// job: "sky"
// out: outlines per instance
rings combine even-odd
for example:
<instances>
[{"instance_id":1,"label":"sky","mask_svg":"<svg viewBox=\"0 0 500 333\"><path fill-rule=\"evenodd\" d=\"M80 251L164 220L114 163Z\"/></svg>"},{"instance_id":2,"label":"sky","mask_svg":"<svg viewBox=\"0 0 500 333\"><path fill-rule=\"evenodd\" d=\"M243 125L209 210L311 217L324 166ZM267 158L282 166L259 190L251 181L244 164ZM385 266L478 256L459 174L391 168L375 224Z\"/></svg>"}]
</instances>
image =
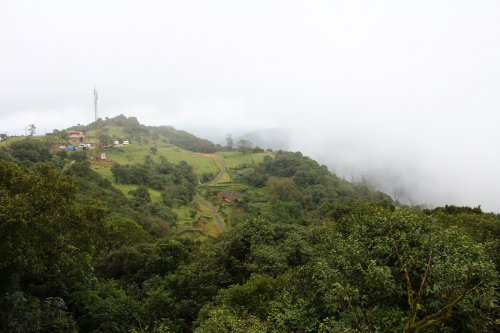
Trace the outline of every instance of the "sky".
<instances>
[{"instance_id":1,"label":"sky","mask_svg":"<svg viewBox=\"0 0 500 333\"><path fill-rule=\"evenodd\" d=\"M235 136L258 129L285 128L292 132L290 147L312 157L347 179L366 179L393 196L412 203L433 206L447 204L482 206L484 210L500 212L500 8L500 0L373 1L369 0L296 1L292 0L213 1L37 0L0 0L0 133L23 134L30 123L36 124L39 134L93 121L93 88L98 89L100 116L108 117L124 114L149 125L170 125L218 142L229 132Z\"/></svg>"}]
</instances>

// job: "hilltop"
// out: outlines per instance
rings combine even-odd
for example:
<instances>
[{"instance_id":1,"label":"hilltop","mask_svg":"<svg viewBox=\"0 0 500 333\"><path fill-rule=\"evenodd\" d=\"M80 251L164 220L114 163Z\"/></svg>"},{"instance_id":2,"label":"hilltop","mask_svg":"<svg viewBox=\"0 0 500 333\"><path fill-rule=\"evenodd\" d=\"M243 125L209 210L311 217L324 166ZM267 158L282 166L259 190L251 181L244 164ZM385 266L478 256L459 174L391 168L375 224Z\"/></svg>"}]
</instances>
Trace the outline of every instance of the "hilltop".
<instances>
[{"instance_id":1,"label":"hilltop","mask_svg":"<svg viewBox=\"0 0 500 333\"><path fill-rule=\"evenodd\" d=\"M148 126L140 124L136 117L128 117L120 115L113 118L99 119L97 125L100 130L100 134L99 138L103 146L111 145L114 141L118 140L122 142L125 140L133 141L140 144L159 143L168 143L195 152L200 152L211 153L221 149L220 145L216 145L208 140L199 138L183 130L178 130L171 126ZM91 123L85 126L72 126L66 130L76 130L84 132L90 137L95 137L95 133L96 123Z\"/></svg>"}]
</instances>

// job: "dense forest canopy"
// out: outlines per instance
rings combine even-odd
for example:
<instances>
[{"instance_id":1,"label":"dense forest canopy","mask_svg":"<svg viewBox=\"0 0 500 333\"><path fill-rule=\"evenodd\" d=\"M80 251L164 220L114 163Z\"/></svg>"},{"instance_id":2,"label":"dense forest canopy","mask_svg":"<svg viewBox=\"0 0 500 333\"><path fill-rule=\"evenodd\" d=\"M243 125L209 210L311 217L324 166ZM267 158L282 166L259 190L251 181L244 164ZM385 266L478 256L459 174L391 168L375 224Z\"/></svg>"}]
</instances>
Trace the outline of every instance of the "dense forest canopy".
<instances>
[{"instance_id":1,"label":"dense forest canopy","mask_svg":"<svg viewBox=\"0 0 500 333\"><path fill-rule=\"evenodd\" d=\"M119 117L102 121L102 125L114 125L146 153L144 158L123 163L94 161L88 151L55 150L50 140L28 139L0 146L0 332L494 332L498 330L498 288L500 215L482 212L481 208L447 206L430 209L403 206L365 183L353 183L338 177L313 160L297 152L244 153L221 147L170 127L148 127L140 124L136 118ZM185 161L173 162L150 148L153 143L161 141L196 152L220 152L219 159L241 158L247 162L221 168L220 176L201 172ZM225 232L217 236L196 237L179 229L180 218L190 218L196 226L209 218L213 208L226 224ZM240 199L226 204L217 199L219 191L225 188L242 191ZM202 184L229 174L217 187ZM93 124L73 129L92 131Z\"/></svg>"}]
</instances>

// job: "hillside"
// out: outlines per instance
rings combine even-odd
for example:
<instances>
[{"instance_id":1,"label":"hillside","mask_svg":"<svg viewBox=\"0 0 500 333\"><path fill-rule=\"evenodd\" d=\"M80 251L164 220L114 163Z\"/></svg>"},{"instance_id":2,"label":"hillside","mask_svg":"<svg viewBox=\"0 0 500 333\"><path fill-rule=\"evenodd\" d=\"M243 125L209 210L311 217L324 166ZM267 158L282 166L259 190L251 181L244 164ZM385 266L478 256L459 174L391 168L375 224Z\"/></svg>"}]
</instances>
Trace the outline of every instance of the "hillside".
<instances>
[{"instance_id":1,"label":"hillside","mask_svg":"<svg viewBox=\"0 0 500 333\"><path fill-rule=\"evenodd\" d=\"M268 151L252 147L230 150L168 126L143 126L136 118L121 116L99 122L104 160L95 159L94 147L70 150L66 132L61 130L45 136L3 140L0 146L0 332L385 332L495 332L497 327L500 215L482 213L481 208L447 206L429 210L399 205L389 196L362 182L348 182L300 152ZM68 128L81 133L83 144L95 140L95 124Z\"/></svg>"},{"instance_id":2,"label":"hillside","mask_svg":"<svg viewBox=\"0 0 500 333\"><path fill-rule=\"evenodd\" d=\"M191 151L209 153L215 152L220 147L207 140L199 138L185 131L177 130L170 126L147 126L140 124L136 117L131 117L127 118L123 114L106 120L98 119L98 127L100 131L100 139L103 146L111 145L116 140L122 142L125 140L141 144L168 143ZM74 126L66 130L76 130L86 132L88 137L95 137L95 123L91 123L85 126Z\"/></svg>"}]
</instances>

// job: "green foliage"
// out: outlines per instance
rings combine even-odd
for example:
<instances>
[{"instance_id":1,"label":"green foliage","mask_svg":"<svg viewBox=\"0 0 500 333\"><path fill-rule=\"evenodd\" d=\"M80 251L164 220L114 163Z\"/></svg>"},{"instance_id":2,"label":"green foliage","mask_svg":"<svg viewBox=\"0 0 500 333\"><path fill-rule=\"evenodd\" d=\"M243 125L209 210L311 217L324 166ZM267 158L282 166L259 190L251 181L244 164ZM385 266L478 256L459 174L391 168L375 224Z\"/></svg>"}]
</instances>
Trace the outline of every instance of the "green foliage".
<instances>
[{"instance_id":1,"label":"green foliage","mask_svg":"<svg viewBox=\"0 0 500 333\"><path fill-rule=\"evenodd\" d=\"M270 178L267 185L270 198L274 201L296 201L300 202L302 194L299 188L291 179L287 178L280 178L274 177Z\"/></svg>"},{"instance_id":2,"label":"green foliage","mask_svg":"<svg viewBox=\"0 0 500 333\"><path fill-rule=\"evenodd\" d=\"M136 190L129 191L129 193L132 197L132 204L136 207L140 208L145 206L149 203L151 202L151 197L147 188L148 187L142 186L138 186Z\"/></svg>"},{"instance_id":3,"label":"green foliage","mask_svg":"<svg viewBox=\"0 0 500 333\"><path fill-rule=\"evenodd\" d=\"M128 205L128 201L121 191L112 186L110 182L99 174L90 168L90 162L86 160L79 162L75 161L65 172L65 174L73 178L77 186L78 190L76 194L76 199L81 203L93 203L98 200L101 205L112 211L120 211L124 209L124 206Z\"/></svg>"},{"instance_id":4,"label":"green foliage","mask_svg":"<svg viewBox=\"0 0 500 333\"><path fill-rule=\"evenodd\" d=\"M274 159L269 156L265 157L263 162L256 171L274 176L291 178L296 185L309 197L310 204L316 205L325 200L342 199L350 198L364 202L383 202L392 203L392 199L388 196L380 192L376 191L366 184L354 184L341 179L329 172L326 166L320 166L316 161L304 156L299 152L295 153L279 151L276 155Z\"/></svg>"},{"instance_id":5,"label":"green foliage","mask_svg":"<svg viewBox=\"0 0 500 333\"><path fill-rule=\"evenodd\" d=\"M69 312L66 303L62 298L56 297L49 297L42 301L20 291L6 292L0 299L0 329L3 332L51 332L61 333L66 332L77 332L77 327L76 323Z\"/></svg>"},{"instance_id":6,"label":"green foliage","mask_svg":"<svg viewBox=\"0 0 500 333\"><path fill-rule=\"evenodd\" d=\"M363 183L350 183L337 177L314 161L297 153L277 152L276 157L228 152L221 153L240 172L239 184L228 185L245 193L244 199L219 211L220 218L228 218L226 232L217 238L190 236L184 225L205 214L202 207L190 204L198 182L191 166L184 162L173 164L162 157L160 145L156 156L149 155L150 140L165 142L164 130L140 125L136 118L119 117L101 122L121 128L120 134L139 144L148 143L139 164L115 165L112 174L129 193L130 201L110 182L92 169L85 153L76 152L67 157L62 153L30 159L39 146L21 145L16 158L13 148L4 149L6 160L0 160L0 332L412 332L494 332L496 328L500 216L483 213L480 208L447 206L422 212L395 206L389 198ZM221 189L204 187L198 193L208 198L214 196ZM108 178L112 173L102 164L95 167ZM265 159L255 166L253 158ZM188 222L178 219L174 206L176 211ZM204 174L205 181L214 175Z\"/></svg>"},{"instance_id":7,"label":"green foliage","mask_svg":"<svg viewBox=\"0 0 500 333\"><path fill-rule=\"evenodd\" d=\"M78 317L79 317L78 324L81 330L85 332L128 332L131 327L138 325L141 313L140 308L140 304L135 300L127 295L115 282L109 281L103 281L96 284L93 288L76 291L72 296L73 302L72 306Z\"/></svg>"},{"instance_id":8,"label":"green foliage","mask_svg":"<svg viewBox=\"0 0 500 333\"><path fill-rule=\"evenodd\" d=\"M407 332L415 332L430 325L445 325L445 321L453 311L461 310L455 306L460 303L464 306L463 300L471 301L475 299L476 306L480 305L483 310L476 313L478 321L473 325L476 331L485 331L488 320L487 311L490 302L495 296L494 287L497 277L493 263L488 259L482 246L473 242L455 229L443 229L434 219L401 210L391 213L381 210L370 210L359 215L347 217L339 226L339 230L348 238L350 244L359 244L357 252L362 260L375 260L374 264L382 268L386 267L391 271L392 283L400 281L400 290L404 290L410 314L406 321ZM376 283L371 290L364 290L363 295L376 296L375 288L380 292L380 283ZM368 281L378 281L372 277ZM363 276L360 271L358 276Z\"/></svg>"},{"instance_id":9,"label":"green foliage","mask_svg":"<svg viewBox=\"0 0 500 333\"><path fill-rule=\"evenodd\" d=\"M156 163L150 160L143 164L135 164L122 166L115 163L111 169L116 182L128 184L143 185L149 186L157 190L162 191L162 197L165 204L172 206L176 203L185 204L191 201L195 192L196 178L191 167L186 162L182 161L177 165L170 163L165 159L161 157L160 163Z\"/></svg>"},{"instance_id":10,"label":"green foliage","mask_svg":"<svg viewBox=\"0 0 500 333\"><path fill-rule=\"evenodd\" d=\"M171 208L160 203L154 203L149 205L149 209L151 214L160 218L166 222L171 226L175 226L177 225L178 217L177 215Z\"/></svg>"},{"instance_id":11,"label":"green foliage","mask_svg":"<svg viewBox=\"0 0 500 333\"><path fill-rule=\"evenodd\" d=\"M255 222L239 224L232 232L231 238L221 240L227 255L225 267L242 284L232 286L219 292L215 304L200 311L199 330L203 332L235 325L247 325L249 320L273 332L294 331L309 332L326 331L366 331L401 332L406 328L428 327L440 330L482 332L491 331L494 320L490 316L491 304L494 304L497 276L494 266L487 256L484 248L454 229L445 229L432 218L402 210L394 211L361 205L339 219L334 230L330 224L307 227L302 237L298 229L288 235L282 244L276 237L276 232L282 229ZM249 278L253 271L265 275ZM263 285L261 279L272 283ZM276 270L281 264L284 269ZM447 320L451 316L457 320ZM416 317L411 315L415 309ZM283 260L283 253L288 260Z\"/></svg>"},{"instance_id":12,"label":"green foliage","mask_svg":"<svg viewBox=\"0 0 500 333\"><path fill-rule=\"evenodd\" d=\"M0 161L0 254L0 302L4 308L2 323L4 329L8 331L14 326L24 327L26 331L75 331L74 322L67 313L64 300L78 284L86 284L92 276L91 270L92 256L100 242L103 231L103 210L97 206L80 206L75 201L75 186L71 179L49 166L39 165L32 171L11 162Z\"/></svg>"},{"instance_id":13,"label":"green foliage","mask_svg":"<svg viewBox=\"0 0 500 333\"><path fill-rule=\"evenodd\" d=\"M181 130L177 130L170 126L161 126L153 129L157 134L167 137L170 143L188 150L198 152L209 153L214 153L218 147L208 140L198 138L191 134L187 132Z\"/></svg>"},{"instance_id":14,"label":"green foliage","mask_svg":"<svg viewBox=\"0 0 500 333\"><path fill-rule=\"evenodd\" d=\"M217 332L232 333L232 332L239 333L261 333L268 332L266 325L257 318L250 315L242 316L234 312L237 312L230 308L217 308L210 312L210 317L199 327L193 332L200 333L213 333Z\"/></svg>"},{"instance_id":15,"label":"green foliage","mask_svg":"<svg viewBox=\"0 0 500 333\"><path fill-rule=\"evenodd\" d=\"M255 172L250 172L244 176L245 179L250 185L261 188L261 187L265 187L268 181L268 177L267 175Z\"/></svg>"},{"instance_id":16,"label":"green foliage","mask_svg":"<svg viewBox=\"0 0 500 333\"><path fill-rule=\"evenodd\" d=\"M208 140L199 138L185 131L178 130L170 126L147 126L140 124L136 117L128 117L120 115L113 118L104 120L98 119L99 127L105 132L109 130L105 135L110 137L109 143L115 140L126 140L140 144L146 144L152 141L156 142L161 139L163 141L188 150L196 152L211 153L216 151L220 146L216 145ZM95 122L85 126L76 126L69 129L73 130L86 131L87 133L94 134Z\"/></svg>"},{"instance_id":17,"label":"green foliage","mask_svg":"<svg viewBox=\"0 0 500 333\"><path fill-rule=\"evenodd\" d=\"M76 150L78 151L73 151L70 156L70 158L76 162L83 162L87 160L87 151L85 150Z\"/></svg>"},{"instance_id":18,"label":"green foliage","mask_svg":"<svg viewBox=\"0 0 500 333\"><path fill-rule=\"evenodd\" d=\"M201 182L204 183L211 181L215 176L215 174L213 173L208 173L206 172L201 175Z\"/></svg>"},{"instance_id":19,"label":"green foliage","mask_svg":"<svg viewBox=\"0 0 500 333\"><path fill-rule=\"evenodd\" d=\"M443 207L439 207L434 209L433 212L438 213L436 212L441 212L447 214L465 214L463 213L470 214L481 214L482 212L481 208L480 206L472 208L470 207L462 207L451 205L446 205Z\"/></svg>"},{"instance_id":20,"label":"green foliage","mask_svg":"<svg viewBox=\"0 0 500 333\"><path fill-rule=\"evenodd\" d=\"M0 274L5 282L14 286L23 284L27 278L43 289L52 286L57 287L61 294L72 288L72 284L85 278L84 270L89 263L89 256L93 251L94 240L99 240L103 227L102 223L103 211L97 206L81 207L75 203L75 187L72 181L53 168L42 165L31 171L13 163L0 161L0 251L2 255L0 259Z\"/></svg>"},{"instance_id":21,"label":"green foliage","mask_svg":"<svg viewBox=\"0 0 500 333\"><path fill-rule=\"evenodd\" d=\"M266 275L253 275L242 285L234 285L223 290L216 296L215 301L217 306L221 306L234 310L243 315L247 313L251 313L256 317L264 320L267 318L268 308L268 302L273 299L276 295L277 288L275 279Z\"/></svg>"},{"instance_id":22,"label":"green foliage","mask_svg":"<svg viewBox=\"0 0 500 333\"><path fill-rule=\"evenodd\" d=\"M158 240L154 245L151 253L146 262L146 269L150 275L157 275L164 276L175 271L181 264L187 262L189 254L185 245L178 241L162 240Z\"/></svg>"},{"instance_id":23,"label":"green foliage","mask_svg":"<svg viewBox=\"0 0 500 333\"><path fill-rule=\"evenodd\" d=\"M11 151L12 156L19 161L24 162L34 162L32 163L42 162L50 160L51 156L49 152L49 147L43 141L34 139L24 139L26 140L16 141L12 142L9 147Z\"/></svg>"},{"instance_id":24,"label":"green foliage","mask_svg":"<svg viewBox=\"0 0 500 333\"><path fill-rule=\"evenodd\" d=\"M144 230L137 222L130 218L122 215L117 214L113 214L108 216L105 221L105 227L106 235L108 239L109 246L112 248L116 248L124 246L129 246L134 244L141 243L145 242L148 238L148 234Z\"/></svg>"}]
</instances>

